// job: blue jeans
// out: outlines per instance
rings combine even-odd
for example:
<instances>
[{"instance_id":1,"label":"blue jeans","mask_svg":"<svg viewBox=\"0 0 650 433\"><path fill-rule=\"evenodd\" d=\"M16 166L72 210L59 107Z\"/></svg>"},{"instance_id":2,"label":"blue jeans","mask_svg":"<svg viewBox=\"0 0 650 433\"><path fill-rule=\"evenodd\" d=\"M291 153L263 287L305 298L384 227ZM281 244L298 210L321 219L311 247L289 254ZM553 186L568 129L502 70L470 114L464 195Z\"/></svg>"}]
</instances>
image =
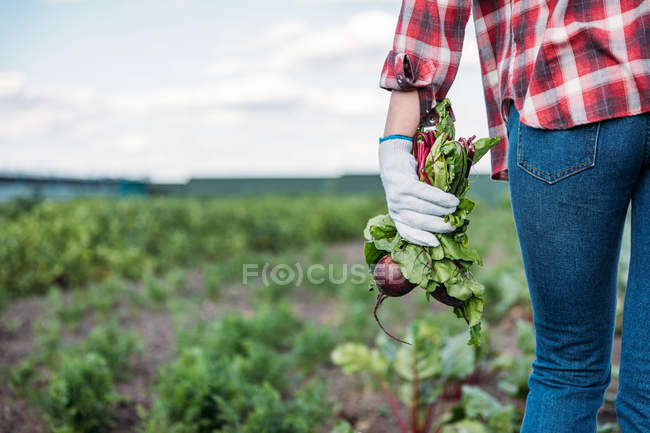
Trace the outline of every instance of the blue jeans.
<instances>
[{"instance_id":1,"label":"blue jeans","mask_svg":"<svg viewBox=\"0 0 650 433\"><path fill-rule=\"evenodd\" d=\"M631 259L624 307L619 387L615 405L619 424L623 433L650 433L650 113L601 121L564 130L542 130L523 125L512 103L508 121L509 153L508 165L511 202L531 299L537 343L536 358L533 363L522 433L592 433L596 431L597 413L603 402L605 390L610 382L611 359L617 294L617 266L626 213L631 200Z\"/></svg>"}]
</instances>

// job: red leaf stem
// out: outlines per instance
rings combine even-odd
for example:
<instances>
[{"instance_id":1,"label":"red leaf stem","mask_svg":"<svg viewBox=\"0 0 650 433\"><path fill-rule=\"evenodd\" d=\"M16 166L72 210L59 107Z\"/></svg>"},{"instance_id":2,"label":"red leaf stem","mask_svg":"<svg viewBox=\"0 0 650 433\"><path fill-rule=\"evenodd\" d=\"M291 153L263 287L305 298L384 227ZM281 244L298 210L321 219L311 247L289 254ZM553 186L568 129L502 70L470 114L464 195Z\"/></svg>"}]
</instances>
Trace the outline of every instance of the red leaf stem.
<instances>
[{"instance_id":1,"label":"red leaf stem","mask_svg":"<svg viewBox=\"0 0 650 433\"><path fill-rule=\"evenodd\" d=\"M417 357L414 353L413 360L413 378L412 385L413 389L412 400L411 404L412 404L411 422L414 433L423 433L420 429L419 408L419 382L417 364Z\"/></svg>"},{"instance_id":2,"label":"red leaf stem","mask_svg":"<svg viewBox=\"0 0 650 433\"><path fill-rule=\"evenodd\" d=\"M396 419L401 433L410 433L407 425L401 413L398 400L388 386L385 380L379 376L373 375L375 379L381 386L390 407Z\"/></svg>"}]
</instances>

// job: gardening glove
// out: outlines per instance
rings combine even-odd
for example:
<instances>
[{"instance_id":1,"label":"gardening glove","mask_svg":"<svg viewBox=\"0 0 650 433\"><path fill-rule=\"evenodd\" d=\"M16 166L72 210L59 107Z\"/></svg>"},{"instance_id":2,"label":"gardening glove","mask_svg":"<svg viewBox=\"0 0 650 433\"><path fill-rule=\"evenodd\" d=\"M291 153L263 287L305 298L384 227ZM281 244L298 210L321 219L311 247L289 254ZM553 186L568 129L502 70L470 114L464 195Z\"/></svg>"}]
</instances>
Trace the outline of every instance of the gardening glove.
<instances>
[{"instance_id":1,"label":"gardening glove","mask_svg":"<svg viewBox=\"0 0 650 433\"><path fill-rule=\"evenodd\" d=\"M388 211L401 237L414 244L435 247L439 245L439 241L433 233L449 233L456 229L447 222L444 222L442 216L453 213L459 203L458 198L426 183L419 180L417 173L417 162L412 153L412 138L400 135L391 135L379 139L379 159L380 175L386 195Z\"/></svg>"}]
</instances>

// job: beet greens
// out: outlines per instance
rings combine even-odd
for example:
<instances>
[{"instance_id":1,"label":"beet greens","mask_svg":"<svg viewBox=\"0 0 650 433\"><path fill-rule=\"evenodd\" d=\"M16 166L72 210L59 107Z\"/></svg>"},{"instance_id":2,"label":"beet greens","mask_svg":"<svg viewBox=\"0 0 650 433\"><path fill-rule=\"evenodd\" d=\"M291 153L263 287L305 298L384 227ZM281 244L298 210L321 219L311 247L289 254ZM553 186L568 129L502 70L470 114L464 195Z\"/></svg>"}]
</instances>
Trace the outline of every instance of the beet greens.
<instances>
[{"instance_id":1,"label":"beet greens","mask_svg":"<svg viewBox=\"0 0 650 433\"><path fill-rule=\"evenodd\" d=\"M389 254L407 280L425 290L427 299L433 298L452 307L459 318L464 318L470 329L469 344L479 345L484 287L472 277L470 269L474 264L482 265L480 256L476 250L469 248L469 241L466 232L469 221L468 217L474 206L473 202L464 196L470 187L468 179L471 166L477 162L494 146L499 142L500 138L484 138L474 141L475 137L455 139L455 130L450 111L450 101L444 98L434 109L439 119L434 130L424 130L421 125L413 138L413 153L417 161L417 173L420 180L457 196L460 202L453 214L444 217L456 230L446 234L435 234L441 244L437 247L428 247L412 244L401 237L389 215L377 215L369 220L364 233L366 241L364 251L366 262L373 268L383 256ZM377 307L388 295L379 290L374 278L370 278L371 289L378 289Z\"/></svg>"}]
</instances>

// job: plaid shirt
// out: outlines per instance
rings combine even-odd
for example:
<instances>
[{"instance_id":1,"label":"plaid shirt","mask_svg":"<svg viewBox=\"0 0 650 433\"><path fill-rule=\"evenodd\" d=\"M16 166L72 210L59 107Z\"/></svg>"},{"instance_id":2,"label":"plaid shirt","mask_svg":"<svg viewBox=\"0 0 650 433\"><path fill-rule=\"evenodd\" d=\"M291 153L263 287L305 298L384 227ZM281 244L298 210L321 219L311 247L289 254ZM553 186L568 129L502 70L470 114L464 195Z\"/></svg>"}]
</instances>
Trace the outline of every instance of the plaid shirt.
<instances>
[{"instance_id":1,"label":"plaid shirt","mask_svg":"<svg viewBox=\"0 0 650 433\"><path fill-rule=\"evenodd\" d=\"M507 180L507 135L505 127L510 101L514 101L522 123L534 127L548 129L561 129L605 119L650 111L650 0L556 0L552 1L530 0L403 0L392 49L385 60L380 77L380 87L390 90L419 90L421 121L430 122L428 115L435 99L444 99L454 79L460 60L465 28L472 6L479 52L490 136L502 136L501 143L491 151L492 179Z\"/></svg>"}]
</instances>

